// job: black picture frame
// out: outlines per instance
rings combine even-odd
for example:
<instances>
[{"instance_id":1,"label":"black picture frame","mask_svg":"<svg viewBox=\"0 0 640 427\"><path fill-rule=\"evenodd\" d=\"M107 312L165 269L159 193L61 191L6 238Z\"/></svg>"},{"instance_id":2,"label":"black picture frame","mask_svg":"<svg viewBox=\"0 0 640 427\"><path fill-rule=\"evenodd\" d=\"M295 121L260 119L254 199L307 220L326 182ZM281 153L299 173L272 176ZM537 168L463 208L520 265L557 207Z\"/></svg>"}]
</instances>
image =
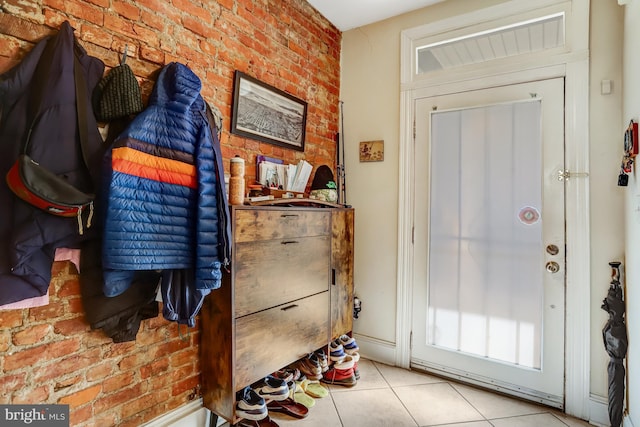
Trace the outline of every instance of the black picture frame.
<instances>
[{"instance_id":1,"label":"black picture frame","mask_svg":"<svg viewBox=\"0 0 640 427\"><path fill-rule=\"evenodd\" d=\"M299 151L304 151L307 110L307 102L293 96L244 73L236 70L234 77L234 84L231 126L231 133L241 136Z\"/></svg>"}]
</instances>

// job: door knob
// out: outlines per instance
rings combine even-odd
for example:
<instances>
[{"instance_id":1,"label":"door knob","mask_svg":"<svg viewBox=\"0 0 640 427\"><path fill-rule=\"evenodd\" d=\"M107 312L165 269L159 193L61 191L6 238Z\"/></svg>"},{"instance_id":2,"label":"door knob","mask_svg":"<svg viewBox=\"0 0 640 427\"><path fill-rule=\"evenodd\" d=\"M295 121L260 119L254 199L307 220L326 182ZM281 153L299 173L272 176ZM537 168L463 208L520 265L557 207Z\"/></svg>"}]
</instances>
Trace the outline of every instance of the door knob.
<instances>
[{"instance_id":1,"label":"door knob","mask_svg":"<svg viewBox=\"0 0 640 427\"><path fill-rule=\"evenodd\" d=\"M553 261L550 261L546 263L546 270L551 273L557 273L560 269L559 265L557 262Z\"/></svg>"}]
</instances>

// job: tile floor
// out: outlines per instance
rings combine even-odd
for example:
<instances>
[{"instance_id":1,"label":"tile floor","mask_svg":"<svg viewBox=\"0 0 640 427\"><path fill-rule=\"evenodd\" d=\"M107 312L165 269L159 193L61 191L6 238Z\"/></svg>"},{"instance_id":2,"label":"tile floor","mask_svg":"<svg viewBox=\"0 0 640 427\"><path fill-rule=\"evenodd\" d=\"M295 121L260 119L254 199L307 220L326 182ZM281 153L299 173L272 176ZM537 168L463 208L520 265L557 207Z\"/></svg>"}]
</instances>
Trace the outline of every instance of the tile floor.
<instances>
[{"instance_id":1,"label":"tile floor","mask_svg":"<svg viewBox=\"0 0 640 427\"><path fill-rule=\"evenodd\" d=\"M306 427L410 427L443 426L450 427L567 427L589 426L587 422L569 417L554 409L525 402L432 376L362 359L359 363L361 378L357 385L351 388L330 385L330 394L327 398L318 399L305 419L299 420L277 413L269 414L279 426Z\"/></svg>"}]
</instances>

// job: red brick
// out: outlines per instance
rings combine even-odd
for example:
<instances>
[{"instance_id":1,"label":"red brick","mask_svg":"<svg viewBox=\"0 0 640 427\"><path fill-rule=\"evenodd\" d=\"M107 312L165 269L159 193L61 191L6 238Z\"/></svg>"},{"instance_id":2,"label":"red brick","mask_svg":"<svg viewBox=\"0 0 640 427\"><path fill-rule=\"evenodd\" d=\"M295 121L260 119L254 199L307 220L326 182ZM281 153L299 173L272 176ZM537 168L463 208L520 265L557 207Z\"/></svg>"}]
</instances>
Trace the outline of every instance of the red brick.
<instances>
[{"instance_id":1,"label":"red brick","mask_svg":"<svg viewBox=\"0 0 640 427\"><path fill-rule=\"evenodd\" d=\"M62 317L65 312L65 306L61 301L51 298L49 304L45 306L33 308L29 309L29 322L34 322L45 321L49 320L53 318Z\"/></svg>"},{"instance_id":2,"label":"red brick","mask_svg":"<svg viewBox=\"0 0 640 427\"><path fill-rule=\"evenodd\" d=\"M54 329L55 333L67 336L82 334L90 329L89 325L84 317L77 317L72 319L64 320L54 323Z\"/></svg>"},{"instance_id":3,"label":"red brick","mask_svg":"<svg viewBox=\"0 0 640 427\"><path fill-rule=\"evenodd\" d=\"M79 425L84 422L91 419L93 420L93 409L91 403L81 407L74 408L70 406L70 425L75 426ZM112 423L105 423L100 425L100 427L105 426L114 426L117 424L114 422ZM98 427L98 425L95 426Z\"/></svg>"},{"instance_id":4,"label":"red brick","mask_svg":"<svg viewBox=\"0 0 640 427\"><path fill-rule=\"evenodd\" d=\"M110 4L110 0L84 0L91 4L98 6L102 8L108 8Z\"/></svg>"},{"instance_id":5,"label":"red brick","mask_svg":"<svg viewBox=\"0 0 640 427\"><path fill-rule=\"evenodd\" d=\"M50 395L49 386L42 386L32 389L23 389L19 392L16 392L12 400L12 404L40 404L47 401Z\"/></svg>"},{"instance_id":6,"label":"red brick","mask_svg":"<svg viewBox=\"0 0 640 427\"><path fill-rule=\"evenodd\" d=\"M8 35L15 37L21 40L27 40L25 41L35 42L40 40L51 33L51 30L45 27L23 19L14 15L8 13L0 14L0 28L2 28L2 33Z\"/></svg>"},{"instance_id":7,"label":"red brick","mask_svg":"<svg viewBox=\"0 0 640 427\"><path fill-rule=\"evenodd\" d=\"M181 15L171 3L164 0L137 0L136 3L138 5L156 12L161 16L167 19L168 22L179 22Z\"/></svg>"},{"instance_id":8,"label":"red brick","mask_svg":"<svg viewBox=\"0 0 640 427\"><path fill-rule=\"evenodd\" d=\"M53 379L57 379L73 373L82 372L88 367L94 365L100 361L100 353L99 349L95 349L91 350L72 354L68 357L57 360L53 363L46 365L39 365L32 369L36 379L41 382L47 382Z\"/></svg>"},{"instance_id":9,"label":"red brick","mask_svg":"<svg viewBox=\"0 0 640 427\"><path fill-rule=\"evenodd\" d=\"M140 382L132 387L127 389L123 389L118 392L113 393L108 396L100 398L94 402L94 412L97 413L103 412L108 409L113 408L123 403L134 399L139 396L143 392Z\"/></svg>"},{"instance_id":10,"label":"red brick","mask_svg":"<svg viewBox=\"0 0 640 427\"><path fill-rule=\"evenodd\" d=\"M141 46L140 53L141 58L154 62L158 64L164 64L164 54L162 51L145 46Z\"/></svg>"},{"instance_id":11,"label":"red brick","mask_svg":"<svg viewBox=\"0 0 640 427\"><path fill-rule=\"evenodd\" d=\"M80 284L78 276L74 276L66 280L58 287L56 295L60 298L71 296L75 296L80 295Z\"/></svg>"},{"instance_id":12,"label":"red brick","mask_svg":"<svg viewBox=\"0 0 640 427\"><path fill-rule=\"evenodd\" d=\"M114 370L114 368L111 361L107 361L102 363L101 363L90 368L86 371L86 380L90 382L98 381L110 375Z\"/></svg>"},{"instance_id":13,"label":"red brick","mask_svg":"<svg viewBox=\"0 0 640 427\"><path fill-rule=\"evenodd\" d=\"M26 373L22 372L17 374L0 376L0 395L10 395L13 391L18 390L24 388L25 384Z\"/></svg>"},{"instance_id":14,"label":"red brick","mask_svg":"<svg viewBox=\"0 0 640 427\"><path fill-rule=\"evenodd\" d=\"M141 330L138 335L136 339L138 344L147 346L151 344L160 342L165 341L169 338L169 334L166 327L162 328L147 330Z\"/></svg>"},{"instance_id":15,"label":"red brick","mask_svg":"<svg viewBox=\"0 0 640 427\"><path fill-rule=\"evenodd\" d=\"M9 371L29 366L35 366L40 362L44 360L52 360L63 356L67 354L72 354L78 351L79 345L78 340L64 340L66 341L54 342L10 354L4 356L4 367L5 371Z\"/></svg>"},{"instance_id":16,"label":"red brick","mask_svg":"<svg viewBox=\"0 0 640 427\"><path fill-rule=\"evenodd\" d=\"M140 373L141 379L145 379L155 375L158 375L167 371L169 367L169 358L163 358L161 359L155 360L148 364L140 367Z\"/></svg>"},{"instance_id":17,"label":"red brick","mask_svg":"<svg viewBox=\"0 0 640 427\"><path fill-rule=\"evenodd\" d=\"M112 8L121 16L127 19L135 21L139 20L141 15L140 9L132 4L117 0L112 0Z\"/></svg>"},{"instance_id":18,"label":"red brick","mask_svg":"<svg viewBox=\"0 0 640 427\"><path fill-rule=\"evenodd\" d=\"M104 356L106 358L112 358L133 353L136 349L136 343L132 341L133 342L114 343L108 347L105 351Z\"/></svg>"},{"instance_id":19,"label":"red brick","mask_svg":"<svg viewBox=\"0 0 640 427\"><path fill-rule=\"evenodd\" d=\"M28 2L17 0L5 0L3 6L9 9L9 8L16 13L21 15L26 16L38 17L40 14L40 10L35 3Z\"/></svg>"},{"instance_id":20,"label":"red brick","mask_svg":"<svg viewBox=\"0 0 640 427\"><path fill-rule=\"evenodd\" d=\"M188 391L192 391L199 383L200 377L201 376L197 375L180 381L173 385L172 390L172 395L177 396Z\"/></svg>"},{"instance_id":21,"label":"red brick","mask_svg":"<svg viewBox=\"0 0 640 427\"><path fill-rule=\"evenodd\" d=\"M12 340L15 345L25 345L34 344L42 341L44 337L48 334L51 328L49 324L42 324L33 326L14 333Z\"/></svg>"},{"instance_id":22,"label":"red brick","mask_svg":"<svg viewBox=\"0 0 640 427\"><path fill-rule=\"evenodd\" d=\"M23 318L25 310L19 309L15 310L0 310L0 326L4 329L14 328L23 324Z\"/></svg>"},{"instance_id":23,"label":"red brick","mask_svg":"<svg viewBox=\"0 0 640 427\"><path fill-rule=\"evenodd\" d=\"M168 389L164 389L162 390L152 391L134 400L128 402L123 405L122 412L122 417L125 419L142 412L157 405L161 404L171 397L170 393Z\"/></svg>"},{"instance_id":24,"label":"red brick","mask_svg":"<svg viewBox=\"0 0 640 427\"><path fill-rule=\"evenodd\" d=\"M0 330L0 353L3 353L7 351L11 342L11 330L7 329L3 330ZM0 369L1 367L1 362L0 364Z\"/></svg>"},{"instance_id":25,"label":"red brick","mask_svg":"<svg viewBox=\"0 0 640 427\"><path fill-rule=\"evenodd\" d=\"M182 22L183 26L196 34L206 38L213 38L218 34L217 31L205 23L190 16L186 16L182 18Z\"/></svg>"},{"instance_id":26,"label":"red brick","mask_svg":"<svg viewBox=\"0 0 640 427\"><path fill-rule=\"evenodd\" d=\"M198 6L189 0L173 0L172 4L180 10L184 12L188 15L197 17L207 22L211 20L211 14L206 10Z\"/></svg>"},{"instance_id":27,"label":"red brick","mask_svg":"<svg viewBox=\"0 0 640 427\"><path fill-rule=\"evenodd\" d=\"M135 368L139 366L140 364L144 363L145 359L144 354L136 353L122 358L118 365L119 369L123 371Z\"/></svg>"},{"instance_id":28,"label":"red brick","mask_svg":"<svg viewBox=\"0 0 640 427\"><path fill-rule=\"evenodd\" d=\"M190 348L176 353L169 356L170 357L171 365L172 367L176 367L197 362L199 354L199 347L192 347Z\"/></svg>"},{"instance_id":29,"label":"red brick","mask_svg":"<svg viewBox=\"0 0 640 427\"><path fill-rule=\"evenodd\" d=\"M166 21L159 16L155 14L149 12L145 10L141 10L141 17L140 21L144 24L152 28L161 32L161 33L165 31Z\"/></svg>"},{"instance_id":30,"label":"red brick","mask_svg":"<svg viewBox=\"0 0 640 427\"><path fill-rule=\"evenodd\" d=\"M81 376L75 376L57 382L54 386L54 391L57 392L64 389L71 387L76 384L83 380Z\"/></svg>"},{"instance_id":31,"label":"red brick","mask_svg":"<svg viewBox=\"0 0 640 427\"><path fill-rule=\"evenodd\" d=\"M103 393L108 394L113 391L126 388L132 385L134 381L134 372L130 371L105 379L102 383Z\"/></svg>"},{"instance_id":32,"label":"red brick","mask_svg":"<svg viewBox=\"0 0 640 427\"><path fill-rule=\"evenodd\" d=\"M101 390L101 385L94 385L94 386L69 394L59 399L57 403L62 404L68 404L72 408L78 407L92 401L97 397Z\"/></svg>"}]
</instances>

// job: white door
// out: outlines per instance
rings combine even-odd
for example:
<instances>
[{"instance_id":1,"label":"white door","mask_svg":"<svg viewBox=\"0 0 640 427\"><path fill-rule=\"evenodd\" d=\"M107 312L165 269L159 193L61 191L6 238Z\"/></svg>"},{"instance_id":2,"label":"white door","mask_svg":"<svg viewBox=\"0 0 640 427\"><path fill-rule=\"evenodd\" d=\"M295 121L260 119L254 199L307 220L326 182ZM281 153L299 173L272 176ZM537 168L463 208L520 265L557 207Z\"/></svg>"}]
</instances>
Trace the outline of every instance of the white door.
<instances>
[{"instance_id":1,"label":"white door","mask_svg":"<svg viewBox=\"0 0 640 427\"><path fill-rule=\"evenodd\" d=\"M564 169L564 79L554 79L419 99L416 101L414 270L411 366L509 393L557 407L564 407L564 302L565 271L564 186L557 173Z\"/></svg>"}]
</instances>

